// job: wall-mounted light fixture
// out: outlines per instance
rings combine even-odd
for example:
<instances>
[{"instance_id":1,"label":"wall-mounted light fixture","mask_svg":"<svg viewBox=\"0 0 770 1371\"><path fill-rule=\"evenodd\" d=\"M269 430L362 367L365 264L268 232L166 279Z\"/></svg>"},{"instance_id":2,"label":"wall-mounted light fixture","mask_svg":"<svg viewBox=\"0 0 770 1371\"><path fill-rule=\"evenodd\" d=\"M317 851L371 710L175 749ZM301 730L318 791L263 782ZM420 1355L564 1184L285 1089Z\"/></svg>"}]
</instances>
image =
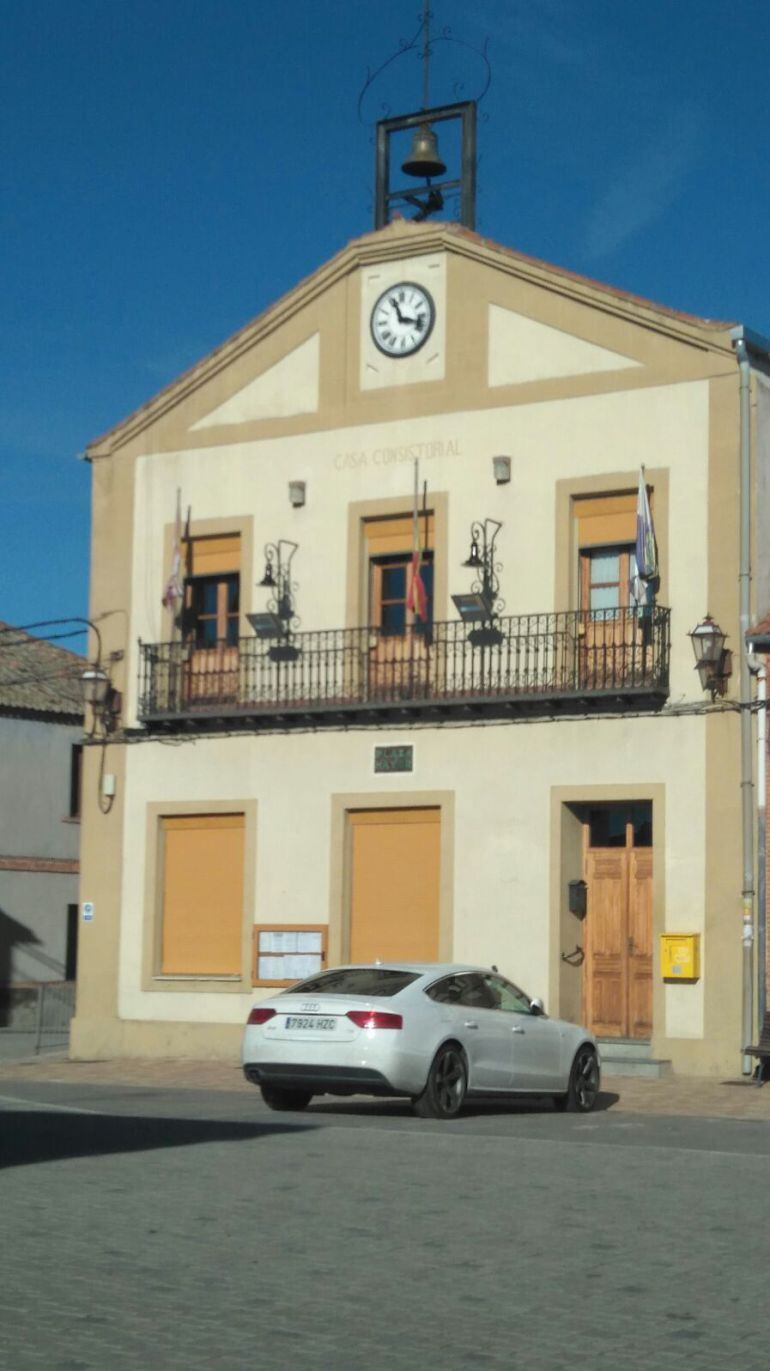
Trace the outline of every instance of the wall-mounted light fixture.
<instances>
[{"instance_id":1,"label":"wall-mounted light fixture","mask_svg":"<svg viewBox=\"0 0 770 1371\"><path fill-rule=\"evenodd\" d=\"M704 618L688 635L691 639L702 690L710 692L712 702L717 695L725 695L732 668L732 652L725 648L726 635L708 613Z\"/></svg>"},{"instance_id":2,"label":"wall-mounted light fixture","mask_svg":"<svg viewBox=\"0 0 770 1371\"><path fill-rule=\"evenodd\" d=\"M100 724L105 734L115 732L122 703L121 693L114 688L108 675L98 663L87 668L81 675L81 687L84 704L92 708L94 723Z\"/></svg>"},{"instance_id":3,"label":"wall-mounted light fixture","mask_svg":"<svg viewBox=\"0 0 770 1371\"><path fill-rule=\"evenodd\" d=\"M493 471L495 482L499 485L510 483L511 478L511 460L510 456L504 455L495 455L492 459Z\"/></svg>"},{"instance_id":4,"label":"wall-mounted light fixture","mask_svg":"<svg viewBox=\"0 0 770 1371\"><path fill-rule=\"evenodd\" d=\"M284 640L269 649L269 655L273 661L286 662L296 660L300 650L290 642L292 629L299 625L299 620L295 612L294 593L297 587L291 578L291 565L299 545L289 540L279 540L265 546L265 572L258 586L270 589L273 593L269 599L266 612L247 614L248 621L258 637Z\"/></svg>"},{"instance_id":5,"label":"wall-mounted light fixture","mask_svg":"<svg viewBox=\"0 0 770 1371\"><path fill-rule=\"evenodd\" d=\"M474 629L468 640L475 646L493 646L502 640L502 634L491 626L491 622L504 606L504 602L499 596L499 584L498 573L502 566L495 562L495 542L503 523L491 519L472 523L470 553L463 566L474 571L475 576L470 593L453 595L452 599L463 621L487 625Z\"/></svg>"},{"instance_id":6,"label":"wall-mounted light fixture","mask_svg":"<svg viewBox=\"0 0 770 1371\"><path fill-rule=\"evenodd\" d=\"M304 506L306 502L306 481L294 480L289 482L289 497L291 506L295 508L299 508Z\"/></svg>"}]
</instances>

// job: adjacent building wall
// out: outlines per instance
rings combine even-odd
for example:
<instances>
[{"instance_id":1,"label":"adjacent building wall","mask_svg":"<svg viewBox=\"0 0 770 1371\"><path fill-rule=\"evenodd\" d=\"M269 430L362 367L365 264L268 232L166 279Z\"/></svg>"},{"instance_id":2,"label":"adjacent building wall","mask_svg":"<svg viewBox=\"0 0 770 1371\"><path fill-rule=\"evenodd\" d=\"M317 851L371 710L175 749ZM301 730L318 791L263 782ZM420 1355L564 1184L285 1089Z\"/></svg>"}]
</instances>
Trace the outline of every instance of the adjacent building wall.
<instances>
[{"instance_id":1,"label":"adjacent building wall","mask_svg":"<svg viewBox=\"0 0 770 1371\"><path fill-rule=\"evenodd\" d=\"M0 717L0 756L3 762L0 795L0 997L4 986L22 982L62 980L66 969L68 906L78 901L78 874L79 822L70 815L71 747L82 740L82 728L73 725L16 717Z\"/></svg>"}]
</instances>

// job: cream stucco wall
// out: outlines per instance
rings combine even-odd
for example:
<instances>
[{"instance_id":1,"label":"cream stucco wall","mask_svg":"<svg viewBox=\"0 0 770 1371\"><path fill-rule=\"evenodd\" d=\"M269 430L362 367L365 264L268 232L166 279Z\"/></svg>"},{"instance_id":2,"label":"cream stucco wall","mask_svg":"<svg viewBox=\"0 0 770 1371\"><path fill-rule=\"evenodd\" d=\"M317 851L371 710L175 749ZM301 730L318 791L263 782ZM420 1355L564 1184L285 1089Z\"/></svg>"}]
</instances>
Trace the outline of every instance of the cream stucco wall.
<instances>
[{"instance_id":1,"label":"cream stucco wall","mask_svg":"<svg viewBox=\"0 0 770 1371\"><path fill-rule=\"evenodd\" d=\"M193 738L176 747L145 739L114 749L119 794L111 814L83 813L83 876L101 914L84 939L84 974L73 1038L75 1051L232 1052L252 996L244 981L212 987L154 981L147 939L153 932L151 835L162 807L244 805L252 831L253 872L245 914L250 921L340 922L345 907L340 812L346 797L443 797L445 862L452 868L442 888L454 957L498 963L557 1010L565 981L560 980L563 930L558 817L564 804L588 796L652 798L655 807L654 1052L686 1070L735 1070L740 1020L738 715L688 716L677 711L704 705L686 633L710 610L734 638L737 632L736 411L734 363L724 328L664 312L448 230L401 224L355 244L95 446L92 616L104 615L105 644L126 654L115 666L127 727L137 727L138 639L155 643L171 636L160 598L168 572L177 489L202 532L242 529L241 614L264 607L262 545L284 537L300 544L293 566L301 630L341 627L351 622L352 524L365 512L410 508L415 456L435 502L439 530L436 616L455 618L449 593L470 588L465 569L470 521L490 517L503 523L497 544L506 614L528 614L566 608L575 579L568 514L570 494L635 488L642 463L652 473L664 537L662 602L673 608L669 703L658 716L362 729ZM380 290L402 278L428 283L439 308L431 347L384 370L369 334L370 307ZM693 986L660 984L656 936L665 929L703 932L701 980ZM412 743L416 768L410 776L374 776L374 743ZM501 452L513 458L511 484L495 486L490 459ZM288 481L306 481L306 507L290 508Z\"/></svg>"},{"instance_id":2,"label":"cream stucco wall","mask_svg":"<svg viewBox=\"0 0 770 1371\"><path fill-rule=\"evenodd\" d=\"M707 563L703 554L707 525L708 383L691 382L670 386L384 424L140 457L136 465L132 603L134 607L132 642L162 640L165 613L159 600L168 570L163 566L165 528L173 518L178 487L194 518L225 519L250 514L254 519L254 565L242 569L242 613L263 607L265 594L254 585L262 576L262 543L288 537L301 545L293 563L302 629L340 627L345 621L347 514L350 502L400 497L409 509L413 490L413 456L420 457L420 475L432 492L449 492L449 591L467 589L468 574L462 570L471 519L489 517L503 521L498 544L507 614L546 612L554 607L555 481L625 471L633 485L641 464L669 469L670 524L676 531L668 550L667 578L671 603L676 606L672 660L671 699L700 698L686 631L701 619L707 604ZM511 454L513 477L509 486L495 486L490 461L495 453ZM127 718L135 719L137 665L134 645L127 673ZM289 507L287 483L296 479L307 481L307 505L298 511Z\"/></svg>"},{"instance_id":3,"label":"cream stucco wall","mask_svg":"<svg viewBox=\"0 0 770 1371\"><path fill-rule=\"evenodd\" d=\"M416 792L454 792L454 832L442 836L454 849L453 958L499 964L532 991L550 998L551 965L562 949L551 946L549 928L550 793L553 787L617 786L666 788L666 837L654 857L664 864L665 910L656 911L660 927L703 931L705 825L703 719L600 720L409 731L386 729L202 739L178 749L148 742L129 750L123 843L134 859L123 868L119 1012L124 1018L241 1023L252 997L249 993L198 993L189 981L184 995L142 988L148 806L220 802L245 795L255 798L258 816L256 889L253 922L329 922L341 913L329 907L333 865L344 860L332 843L332 795L399 795L407 804ZM702 982L693 986L672 987L666 1002L666 1034L698 1038L703 1032ZM412 743L416 769L408 776L374 776L374 743Z\"/></svg>"}]
</instances>

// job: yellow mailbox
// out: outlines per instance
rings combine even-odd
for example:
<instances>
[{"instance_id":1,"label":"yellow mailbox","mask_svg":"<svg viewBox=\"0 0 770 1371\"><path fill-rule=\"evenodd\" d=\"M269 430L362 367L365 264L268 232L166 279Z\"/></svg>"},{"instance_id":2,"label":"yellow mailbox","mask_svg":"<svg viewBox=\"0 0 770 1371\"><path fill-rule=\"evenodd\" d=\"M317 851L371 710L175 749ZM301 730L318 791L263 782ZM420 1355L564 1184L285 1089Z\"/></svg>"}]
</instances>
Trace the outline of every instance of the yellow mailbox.
<instances>
[{"instance_id":1,"label":"yellow mailbox","mask_svg":"<svg viewBox=\"0 0 770 1371\"><path fill-rule=\"evenodd\" d=\"M699 958L700 942L700 935L696 933L661 935L661 970L662 978L667 981L696 981L700 974Z\"/></svg>"}]
</instances>

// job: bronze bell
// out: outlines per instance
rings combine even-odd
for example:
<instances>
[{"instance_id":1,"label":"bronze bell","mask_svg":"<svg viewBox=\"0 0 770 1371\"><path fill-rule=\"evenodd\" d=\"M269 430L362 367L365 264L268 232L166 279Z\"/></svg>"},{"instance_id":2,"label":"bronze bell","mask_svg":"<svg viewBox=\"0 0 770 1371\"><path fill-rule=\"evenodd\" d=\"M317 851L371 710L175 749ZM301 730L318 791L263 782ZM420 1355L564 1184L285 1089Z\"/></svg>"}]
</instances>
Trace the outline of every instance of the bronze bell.
<instances>
[{"instance_id":1,"label":"bronze bell","mask_svg":"<svg viewBox=\"0 0 770 1371\"><path fill-rule=\"evenodd\" d=\"M448 170L439 157L437 136L428 125L422 125L415 130L409 156L402 165L403 172L413 177L428 178L442 175Z\"/></svg>"}]
</instances>

